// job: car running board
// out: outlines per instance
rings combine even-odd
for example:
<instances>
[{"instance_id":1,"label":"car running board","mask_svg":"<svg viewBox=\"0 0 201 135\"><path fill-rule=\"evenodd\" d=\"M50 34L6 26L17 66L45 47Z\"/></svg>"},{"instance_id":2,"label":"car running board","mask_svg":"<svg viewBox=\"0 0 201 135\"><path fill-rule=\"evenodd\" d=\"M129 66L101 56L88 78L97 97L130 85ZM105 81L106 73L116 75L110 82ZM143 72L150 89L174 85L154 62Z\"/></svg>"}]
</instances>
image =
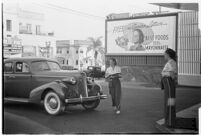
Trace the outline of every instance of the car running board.
<instances>
[{"instance_id":1,"label":"car running board","mask_svg":"<svg viewBox=\"0 0 201 135\"><path fill-rule=\"evenodd\" d=\"M14 98L10 97L12 98L4 98L4 101L8 101L21 102L28 103L30 101L28 99L24 98Z\"/></svg>"}]
</instances>

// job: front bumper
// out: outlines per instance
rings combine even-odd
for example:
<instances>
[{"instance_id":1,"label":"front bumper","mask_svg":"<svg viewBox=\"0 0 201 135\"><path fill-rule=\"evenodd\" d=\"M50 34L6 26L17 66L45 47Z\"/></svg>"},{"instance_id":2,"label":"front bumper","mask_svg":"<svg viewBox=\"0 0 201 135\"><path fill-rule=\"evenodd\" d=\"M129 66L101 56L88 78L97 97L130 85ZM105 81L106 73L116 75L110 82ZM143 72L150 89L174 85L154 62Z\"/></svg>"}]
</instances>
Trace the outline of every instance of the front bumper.
<instances>
[{"instance_id":1,"label":"front bumper","mask_svg":"<svg viewBox=\"0 0 201 135\"><path fill-rule=\"evenodd\" d=\"M65 99L65 103L81 103L89 101L93 101L99 99L106 99L107 97L107 95L101 95L86 97L82 97L80 94L80 98L79 98Z\"/></svg>"}]
</instances>

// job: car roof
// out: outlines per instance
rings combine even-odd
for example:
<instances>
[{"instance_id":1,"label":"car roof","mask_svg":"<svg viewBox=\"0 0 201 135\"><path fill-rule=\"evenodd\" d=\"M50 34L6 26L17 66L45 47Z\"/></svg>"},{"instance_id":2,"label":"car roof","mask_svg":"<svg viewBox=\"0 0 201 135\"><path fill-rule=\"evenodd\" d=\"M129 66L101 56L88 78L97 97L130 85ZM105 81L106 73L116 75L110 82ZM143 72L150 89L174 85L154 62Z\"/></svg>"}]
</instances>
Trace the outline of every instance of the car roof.
<instances>
[{"instance_id":1,"label":"car roof","mask_svg":"<svg viewBox=\"0 0 201 135\"><path fill-rule=\"evenodd\" d=\"M13 61L25 61L30 62L37 61L41 61L45 60L46 62L46 60L51 61L55 61L57 60L47 58L35 57L21 57L17 58L9 58L5 60L4 61L4 62Z\"/></svg>"}]
</instances>

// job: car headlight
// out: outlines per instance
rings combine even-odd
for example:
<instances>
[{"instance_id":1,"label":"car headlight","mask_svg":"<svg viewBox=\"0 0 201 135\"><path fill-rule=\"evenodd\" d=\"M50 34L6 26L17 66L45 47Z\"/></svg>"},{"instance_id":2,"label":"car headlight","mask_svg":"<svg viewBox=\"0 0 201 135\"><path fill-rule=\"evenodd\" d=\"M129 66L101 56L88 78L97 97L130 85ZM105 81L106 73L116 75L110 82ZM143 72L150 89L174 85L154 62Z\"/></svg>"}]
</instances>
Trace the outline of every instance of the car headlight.
<instances>
[{"instance_id":1,"label":"car headlight","mask_svg":"<svg viewBox=\"0 0 201 135\"><path fill-rule=\"evenodd\" d=\"M70 77L68 78L64 78L62 81L67 83L76 84L76 78L74 77Z\"/></svg>"}]
</instances>

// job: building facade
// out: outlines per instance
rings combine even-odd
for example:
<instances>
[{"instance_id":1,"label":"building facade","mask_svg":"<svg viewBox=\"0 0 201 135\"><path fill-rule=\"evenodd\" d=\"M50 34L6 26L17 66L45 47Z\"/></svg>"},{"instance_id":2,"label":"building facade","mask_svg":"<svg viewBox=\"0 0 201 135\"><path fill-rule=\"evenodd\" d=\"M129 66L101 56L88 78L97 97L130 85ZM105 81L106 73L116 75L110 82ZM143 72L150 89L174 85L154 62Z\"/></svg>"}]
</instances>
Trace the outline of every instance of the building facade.
<instances>
[{"instance_id":1,"label":"building facade","mask_svg":"<svg viewBox=\"0 0 201 135\"><path fill-rule=\"evenodd\" d=\"M94 51L92 50L88 51L88 47L92 44L90 41L84 40L57 40L56 43L57 52L56 53L57 60L59 61L62 66L71 66L77 69L81 70L85 69L89 66L93 66L95 65L94 58ZM98 61L102 62L102 58L99 53L97 60L98 58ZM102 66L102 64L99 65Z\"/></svg>"},{"instance_id":2,"label":"building facade","mask_svg":"<svg viewBox=\"0 0 201 135\"><path fill-rule=\"evenodd\" d=\"M40 13L22 10L18 4L10 6L11 5L4 4L3 9L3 28L4 50L4 57L11 57L15 55L20 55L23 57L31 56L44 57L49 57L53 58L56 54L56 42L53 31L44 30L44 14Z\"/></svg>"}]
</instances>

